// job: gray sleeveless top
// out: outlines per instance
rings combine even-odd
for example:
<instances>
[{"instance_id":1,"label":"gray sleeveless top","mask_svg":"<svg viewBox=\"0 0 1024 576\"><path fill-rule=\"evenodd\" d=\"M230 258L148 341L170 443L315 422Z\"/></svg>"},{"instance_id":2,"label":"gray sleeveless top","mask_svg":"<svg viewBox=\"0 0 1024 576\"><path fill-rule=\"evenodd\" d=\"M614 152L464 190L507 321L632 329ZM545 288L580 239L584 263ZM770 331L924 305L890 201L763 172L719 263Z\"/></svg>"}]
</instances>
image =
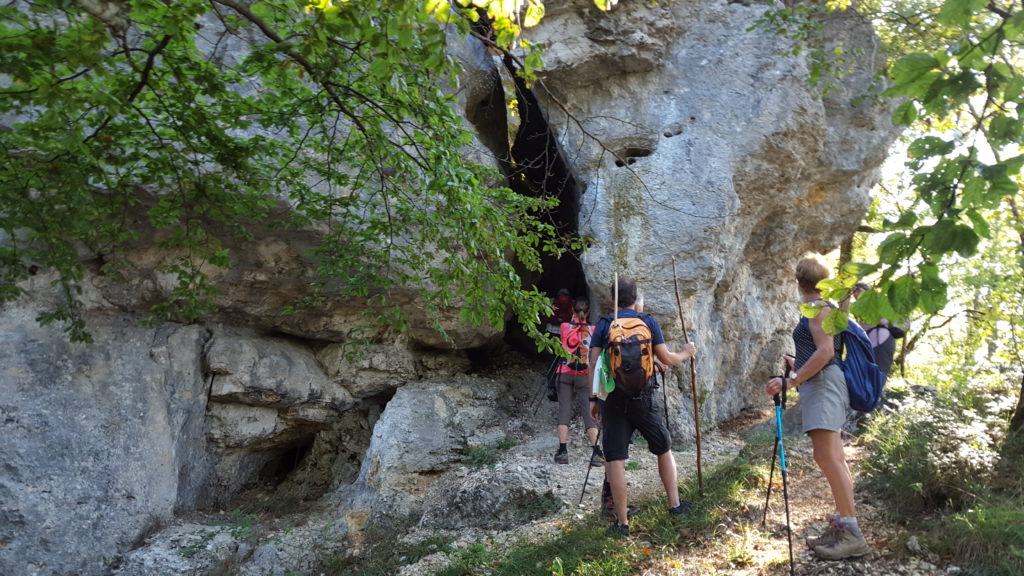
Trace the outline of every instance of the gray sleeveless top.
<instances>
[{"instance_id":1,"label":"gray sleeveless top","mask_svg":"<svg viewBox=\"0 0 1024 576\"><path fill-rule=\"evenodd\" d=\"M798 371L811 357L816 349L812 334L809 328L809 321L806 317L802 317L797 326L793 332L793 338L795 349L795 370ZM842 345L841 333L833 337L833 344L835 351L835 355L826 366L833 364L840 358Z\"/></svg>"}]
</instances>

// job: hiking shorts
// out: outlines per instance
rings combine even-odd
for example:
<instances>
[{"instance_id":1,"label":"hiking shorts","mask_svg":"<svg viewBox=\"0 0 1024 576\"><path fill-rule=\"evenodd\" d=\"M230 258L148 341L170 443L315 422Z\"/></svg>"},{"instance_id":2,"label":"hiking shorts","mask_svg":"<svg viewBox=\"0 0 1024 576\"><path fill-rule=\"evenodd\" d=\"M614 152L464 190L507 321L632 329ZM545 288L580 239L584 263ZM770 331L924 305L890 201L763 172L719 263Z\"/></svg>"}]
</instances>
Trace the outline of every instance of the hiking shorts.
<instances>
[{"instance_id":1,"label":"hiking shorts","mask_svg":"<svg viewBox=\"0 0 1024 576\"><path fill-rule=\"evenodd\" d=\"M657 457L671 450L671 435L666 427L660 405L652 393L635 398L627 399L610 397L604 404L602 411L603 441L603 450L607 461L624 460L628 459L628 447L634 431L639 431L648 444L649 451Z\"/></svg>"},{"instance_id":2,"label":"hiking shorts","mask_svg":"<svg viewBox=\"0 0 1024 576\"><path fill-rule=\"evenodd\" d=\"M812 430L823 429L833 431L839 431L845 423L849 406L849 395L844 375L841 368L836 363L827 366L816 375L798 387L802 418L802 431L806 433Z\"/></svg>"},{"instance_id":3,"label":"hiking shorts","mask_svg":"<svg viewBox=\"0 0 1024 576\"><path fill-rule=\"evenodd\" d=\"M585 429L596 428L591 415L589 402L590 394L590 378L588 374L578 374L560 373L558 377L558 410L557 425L569 425L572 418L573 410L572 402L575 394L576 402L583 417Z\"/></svg>"}]
</instances>

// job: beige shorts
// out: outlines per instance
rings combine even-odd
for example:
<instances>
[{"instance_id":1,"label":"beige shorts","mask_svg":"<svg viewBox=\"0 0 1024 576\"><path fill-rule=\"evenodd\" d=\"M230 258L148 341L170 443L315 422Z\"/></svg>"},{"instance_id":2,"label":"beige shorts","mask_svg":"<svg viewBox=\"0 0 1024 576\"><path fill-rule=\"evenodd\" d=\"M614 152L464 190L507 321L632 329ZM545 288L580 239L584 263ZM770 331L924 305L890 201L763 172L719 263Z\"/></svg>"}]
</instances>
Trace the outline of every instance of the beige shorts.
<instances>
[{"instance_id":1,"label":"beige shorts","mask_svg":"<svg viewBox=\"0 0 1024 576\"><path fill-rule=\"evenodd\" d=\"M827 366L811 379L799 386L800 401L802 417L802 431L806 433L812 430L821 429L833 431L840 431L845 422L849 404L849 395L844 375L841 369L837 364Z\"/></svg>"}]
</instances>

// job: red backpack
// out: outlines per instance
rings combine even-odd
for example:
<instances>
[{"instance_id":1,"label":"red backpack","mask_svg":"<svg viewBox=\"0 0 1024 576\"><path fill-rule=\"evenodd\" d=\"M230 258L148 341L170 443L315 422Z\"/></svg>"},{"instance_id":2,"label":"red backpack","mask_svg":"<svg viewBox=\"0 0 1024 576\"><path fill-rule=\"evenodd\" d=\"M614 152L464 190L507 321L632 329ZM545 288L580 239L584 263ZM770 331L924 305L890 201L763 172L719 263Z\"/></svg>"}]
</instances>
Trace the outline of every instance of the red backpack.
<instances>
[{"instance_id":1,"label":"red backpack","mask_svg":"<svg viewBox=\"0 0 1024 576\"><path fill-rule=\"evenodd\" d=\"M570 354L570 358L566 362L567 367L572 370L579 371L588 369L588 359L590 343L593 330L592 325L585 323L568 322L569 326L563 326L560 331L561 342L564 349Z\"/></svg>"}]
</instances>

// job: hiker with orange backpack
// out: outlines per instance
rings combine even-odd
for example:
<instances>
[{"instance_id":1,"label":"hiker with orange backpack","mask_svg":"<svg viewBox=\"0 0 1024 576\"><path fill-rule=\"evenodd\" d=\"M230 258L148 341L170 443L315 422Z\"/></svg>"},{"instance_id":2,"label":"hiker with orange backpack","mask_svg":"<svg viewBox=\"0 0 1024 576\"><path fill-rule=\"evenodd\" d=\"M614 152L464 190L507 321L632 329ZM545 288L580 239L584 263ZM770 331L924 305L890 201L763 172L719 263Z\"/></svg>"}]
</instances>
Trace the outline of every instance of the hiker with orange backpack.
<instances>
[{"instance_id":1,"label":"hiker with orange backpack","mask_svg":"<svg viewBox=\"0 0 1024 576\"><path fill-rule=\"evenodd\" d=\"M611 529L616 535L629 536L629 527L625 467L630 439L634 431L639 431L647 442L650 452L657 456L659 472L667 496L670 513L677 515L687 513L693 505L680 502L675 461L671 451L671 435L661 415L662 408L655 393L655 358L668 366L678 365L696 355L696 346L687 342L679 352L669 352L658 321L650 315L638 311L639 294L635 281L620 277L612 290L617 310L615 314L601 318L595 328L590 350L590 366L596 366L602 351L607 350L610 368L615 384L602 406L596 396L591 397L591 413L603 426L603 448L606 459L605 472L611 488L616 520ZM591 390L599 390L595 383Z\"/></svg>"},{"instance_id":2,"label":"hiker with orange backpack","mask_svg":"<svg viewBox=\"0 0 1024 576\"><path fill-rule=\"evenodd\" d=\"M557 391L558 403L557 432L559 447L554 457L556 463L565 465L569 462L567 448L569 424L572 418L574 394L584 421L584 427L592 449L590 467L600 467L604 465L605 459L602 451L597 442L598 430L590 411L588 402L590 386L590 380L588 366L588 352L594 327L589 321L589 301L584 298L577 298L574 302L571 320L560 325L560 337L563 348L569 355L569 359L559 362L557 370L558 387Z\"/></svg>"}]
</instances>

